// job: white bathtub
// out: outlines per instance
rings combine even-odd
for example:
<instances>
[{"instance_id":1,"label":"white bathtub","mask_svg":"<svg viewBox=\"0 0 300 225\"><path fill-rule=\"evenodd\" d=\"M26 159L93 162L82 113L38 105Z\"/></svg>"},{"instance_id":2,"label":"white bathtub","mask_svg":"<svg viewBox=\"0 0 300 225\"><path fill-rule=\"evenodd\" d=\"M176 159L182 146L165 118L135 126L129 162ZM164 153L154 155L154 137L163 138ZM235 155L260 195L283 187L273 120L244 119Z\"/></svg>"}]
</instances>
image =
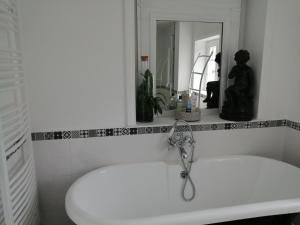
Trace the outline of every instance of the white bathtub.
<instances>
[{"instance_id":1,"label":"white bathtub","mask_svg":"<svg viewBox=\"0 0 300 225\"><path fill-rule=\"evenodd\" d=\"M96 170L84 176L75 182L68 191L66 198L66 209L70 218L78 225L195 225L208 224L257 217L300 212L300 169L279 161L253 156L234 156L230 157L201 159L194 163L191 175L196 185L196 198L191 202L184 202L181 197L181 187L183 181L179 174L183 170L177 165L168 165L162 162L112 166Z\"/></svg>"}]
</instances>

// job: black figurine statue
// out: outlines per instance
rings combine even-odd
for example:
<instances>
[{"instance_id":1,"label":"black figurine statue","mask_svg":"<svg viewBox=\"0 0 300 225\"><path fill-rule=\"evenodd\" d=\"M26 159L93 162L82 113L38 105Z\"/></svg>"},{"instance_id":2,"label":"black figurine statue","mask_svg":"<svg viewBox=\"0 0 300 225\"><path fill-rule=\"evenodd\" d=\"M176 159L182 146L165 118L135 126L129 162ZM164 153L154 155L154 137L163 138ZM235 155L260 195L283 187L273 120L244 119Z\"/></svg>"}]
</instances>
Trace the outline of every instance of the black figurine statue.
<instances>
[{"instance_id":1,"label":"black figurine statue","mask_svg":"<svg viewBox=\"0 0 300 225\"><path fill-rule=\"evenodd\" d=\"M235 55L235 60L238 65L234 66L228 76L229 79L235 79L234 84L226 89L225 93L226 97L220 116L222 119L234 121L249 121L253 119L253 115L254 79L254 75L253 71L247 64L250 58L250 53L246 50L239 50Z\"/></svg>"},{"instance_id":2,"label":"black figurine statue","mask_svg":"<svg viewBox=\"0 0 300 225\"><path fill-rule=\"evenodd\" d=\"M207 92L207 96L206 99L203 100L204 103L207 103L207 108L218 108L219 104L220 85L220 81L219 80L217 81L212 81L207 83L207 87L206 88ZM221 69L221 52L219 52L216 56L215 61L218 65L218 76L220 79Z\"/></svg>"}]
</instances>

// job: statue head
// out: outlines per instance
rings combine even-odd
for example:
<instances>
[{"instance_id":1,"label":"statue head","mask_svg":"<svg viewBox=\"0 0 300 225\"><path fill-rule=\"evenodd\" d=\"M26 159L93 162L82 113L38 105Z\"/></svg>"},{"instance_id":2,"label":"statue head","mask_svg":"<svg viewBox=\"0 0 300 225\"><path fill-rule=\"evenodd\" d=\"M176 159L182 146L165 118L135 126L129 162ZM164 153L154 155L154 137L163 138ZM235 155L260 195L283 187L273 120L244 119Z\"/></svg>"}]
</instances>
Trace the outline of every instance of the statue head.
<instances>
[{"instance_id":1,"label":"statue head","mask_svg":"<svg viewBox=\"0 0 300 225\"><path fill-rule=\"evenodd\" d=\"M239 64L245 64L249 61L250 57L250 53L246 50L240 50L235 54L235 58L234 58L238 65Z\"/></svg>"},{"instance_id":2,"label":"statue head","mask_svg":"<svg viewBox=\"0 0 300 225\"><path fill-rule=\"evenodd\" d=\"M220 67L221 64L221 56L222 56L220 51L217 55L216 53L215 61Z\"/></svg>"}]
</instances>

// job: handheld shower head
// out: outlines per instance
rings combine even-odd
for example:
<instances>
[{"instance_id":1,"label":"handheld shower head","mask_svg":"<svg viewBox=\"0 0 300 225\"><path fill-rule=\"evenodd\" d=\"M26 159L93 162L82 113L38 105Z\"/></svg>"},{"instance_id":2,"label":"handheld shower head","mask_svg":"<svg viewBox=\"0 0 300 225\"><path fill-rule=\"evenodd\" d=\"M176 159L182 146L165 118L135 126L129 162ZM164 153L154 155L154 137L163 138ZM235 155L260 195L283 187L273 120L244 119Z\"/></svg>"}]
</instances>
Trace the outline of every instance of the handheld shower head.
<instances>
[{"instance_id":1,"label":"handheld shower head","mask_svg":"<svg viewBox=\"0 0 300 225\"><path fill-rule=\"evenodd\" d=\"M173 135L175 130L175 129L173 126L172 129L170 131L168 136L169 136L170 139Z\"/></svg>"},{"instance_id":2,"label":"handheld shower head","mask_svg":"<svg viewBox=\"0 0 300 225\"><path fill-rule=\"evenodd\" d=\"M173 136L175 131L175 127L172 127L172 128L169 133L168 136L168 140L169 144L174 145Z\"/></svg>"}]
</instances>

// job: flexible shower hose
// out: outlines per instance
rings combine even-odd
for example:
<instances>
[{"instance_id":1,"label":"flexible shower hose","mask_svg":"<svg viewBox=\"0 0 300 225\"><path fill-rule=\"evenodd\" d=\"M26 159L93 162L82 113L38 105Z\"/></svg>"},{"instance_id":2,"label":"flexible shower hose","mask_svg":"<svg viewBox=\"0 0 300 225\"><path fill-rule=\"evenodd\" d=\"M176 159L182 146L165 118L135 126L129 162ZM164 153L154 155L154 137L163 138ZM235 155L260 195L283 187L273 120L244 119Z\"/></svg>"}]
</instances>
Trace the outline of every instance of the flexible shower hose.
<instances>
[{"instance_id":1,"label":"flexible shower hose","mask_svg":"<svg viewBox=\"0 0 300 225\"><path fill-rule=\"evenodd\" d=\"M189 160L186 164L184 158L183 158L180 153L180 156L183 168L185 173L184 182L182 188L182 193L181 191L182 197L183 199L188 202L193 200L194 199L196 194L196 190L195 185L191 177L190 176L191 170L192 172L192 167L194 151L194 147L192 144L192 148L190 162ZM188 183L190 183L192 189L192 193L191 197L186 197L185 191Z\"/></svg>"}]
</instances>

